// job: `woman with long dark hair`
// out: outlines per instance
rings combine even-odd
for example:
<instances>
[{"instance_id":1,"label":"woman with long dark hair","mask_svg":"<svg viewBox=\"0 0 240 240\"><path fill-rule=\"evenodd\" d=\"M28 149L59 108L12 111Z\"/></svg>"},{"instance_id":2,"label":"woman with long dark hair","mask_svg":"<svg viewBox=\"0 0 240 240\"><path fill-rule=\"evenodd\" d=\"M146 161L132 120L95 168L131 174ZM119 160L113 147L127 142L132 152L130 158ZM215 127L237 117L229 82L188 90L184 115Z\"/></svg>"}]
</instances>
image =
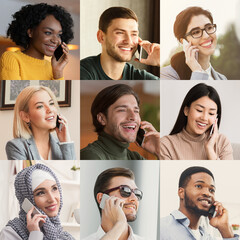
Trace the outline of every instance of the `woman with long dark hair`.
<instances>
[{"instance_id":1,"label":"woman with long dark hair","mask_svg":"<svg viewBox=\"0 0 240 240\"><path fill-rule=\"evenodd\" d=\"M67 44L73 37L73 33L72 29L73 25L73 21L71 16L63 7L56 5L49 5L45 3L38 4L32 5L31 4L24 6L17 12L13 15L13 19L8 28L7 35L15 43L23 48L23 50L14 52L8 51L4 52L0 59L0 80L44 80L63 79L63 71L69 60L68 54L69 50ZM53 54L60 44L62 48L62 55L60 52L58 60ZM52 57L51 62L45 59L45 56Z\"/></svg>"},{"instance_id":2,"label":"woman with long dark hair","mask_svg":"<svg viewBox=\"0 0 240 240\"><path fill-rule=\"evenodd\" d=\"M203 83L200 83L191 88L187 94L182 104L175 124L169 136L163 136L160 140L160 159L165 160L207 160L228 160L233 159L232 148L229 140L224 135L217 133L220 125L222 112L220 98L217 92L214 88Z\"/></svg>"},{"instance_id":3,"label":"woman with long dark hair","mask_svg":"<svg viewBox=\"0 0 240 240\"><path fill-rule=\"evenodd\" d=\"M210 60L211 54L212 56L216 48L217 40L216 33L217 27L214 23L212 15L210 12L199 7L188 7L177 15L174 25L174 34L178 41L183 44L185 50L175 54L171 59L169 66L161 68L160 73L161 71L160 79L165 80L170 80L168 79L177 80L227 80L225 76L215 71L211 65Z\"/></svg>"}]
</instances>

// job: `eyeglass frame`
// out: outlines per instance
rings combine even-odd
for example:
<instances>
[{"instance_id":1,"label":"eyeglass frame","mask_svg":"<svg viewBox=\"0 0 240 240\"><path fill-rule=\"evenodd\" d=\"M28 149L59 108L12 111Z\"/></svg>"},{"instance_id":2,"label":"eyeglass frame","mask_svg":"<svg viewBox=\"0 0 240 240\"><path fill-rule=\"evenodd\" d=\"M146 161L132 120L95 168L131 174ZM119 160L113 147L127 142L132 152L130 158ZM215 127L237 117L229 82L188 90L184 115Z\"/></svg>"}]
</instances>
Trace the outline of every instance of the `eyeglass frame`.
<instances>
[{"instance_id":1,"label":"eyeglass frame","mask_svg":"<svg viewBox=\"0 0 240 240\"><path fill-rule=\"evenodd\" d=\"M214 34L215 33L217 29L217 25L215 24L209 24L211 23L208 24L207 23L203 29L199 28L193 28L192 30L185 34L184 38L185 36L185 38L190 35L195 39L201 38L203 35L203 31L204 31L209 35ZM202 31L201 36L197 37L198 38L193 37L191 32L194 30L195 30L198 29ZM215 29L215 31L209 34L206 30L206 27L209 25L212 25Z\"/></svg>"},{"instance_id":2,"label":"eyeglass frame","mask_svg":"<svg viewBox=\"0 0 240 240\"><path fill-rule=\"evenodd\" d=\"M107 190L102 193L109 194L111 192L119 189L119 190L123 187L127 187L131 190L131 194L128 196L130 197L132 193L137 197L138 201L139 201L141 200L143 196L143 192L139 189L137 188L133 189L131 188L127 185L122 185L115 187ZM141 195L141 196L140 200L134 192L134 190L136 190L140 191ZM121 196L125 198L128 198L126 197L125 197L121 195ZM119 193L121 194L121 192Z\"/></svg>"}]
</instances>

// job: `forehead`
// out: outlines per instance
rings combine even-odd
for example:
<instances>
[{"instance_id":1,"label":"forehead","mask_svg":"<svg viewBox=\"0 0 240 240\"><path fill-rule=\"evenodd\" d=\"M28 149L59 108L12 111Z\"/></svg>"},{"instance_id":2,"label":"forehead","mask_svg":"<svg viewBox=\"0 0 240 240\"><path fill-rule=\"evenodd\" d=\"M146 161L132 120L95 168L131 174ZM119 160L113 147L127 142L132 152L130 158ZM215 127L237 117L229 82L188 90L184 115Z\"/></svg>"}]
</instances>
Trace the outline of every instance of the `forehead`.
<instances>
[{"instance_id":1,"label":"forehead","mask_svg":"<svg viewBox=\"0 0 240 240\"><path fill-rule=\"evenodd\" d=\"M45 19L41 21L38 27L43 28L47 27L57 31L57 30L59 31L63 30L62 29L60 22L52 15L47 15Z\"/></svg>"},{"instance_id":2,"label":"forehead","mask_svg":"<svg viewBox=\"0 0 240 240\"><path fill-rule=\"evenodd\" d=\"M200 105L208 109L216 109L217 111L217 104L207 96L203 96L205 97L202 97L193 102L192 102L191 106L192 106Z\"/></svg>"},{"instance_id":3,"label":"forehead","mask_svg":"<svg viewBox=\"0 0 240 240\"><path fill-rule=\"evenodd\" d=\"M133 189L137 188L137 187L134 180L127 177L121 176L117 176L112 178L108 187L109 189L112 188L122 185L127 185L131 188Z\"/></svg>"},{"instance_id":4,"label":"forehead","mask_svg":"<svg viewBox=\"0 0 240 240\"><path fill-rule=\"evenodd\" d=\"M41 90L36 92L32 95L32 96L30 100L30 103L32 103L40 101L40 100L42 101L46 100L44 101L49 101L51 98L49 94L45 90Z\"/></svg>"},{"instance_id":5,"label":"forehead","mask_svg":"<svg viewBox=\"0 0 240 240\"><path fill-rule=\"evenodd\" d=\"M208 185L212 185L215 186L215 183L212 177L208 174L204 172L200 172L198 173L192 174L190 180L188 184L193 184L197 182L203 182Z\"/></svg>"},{"instance_id":6,"label":"forehead","mask_svg":"<svg viewBox=\"0 0 240 240\"><path fill-rule=\"evenodd\" d=\"M202 28L207 24L211 23L210 19L207 16L203 15L196 15L198 16L193 16L190 21L188 25L187 32L194 28L200 27L201 28Z\"/></svg>"},{"instance_id":7,"label":"forehead","mask_svg":"<svg viewBox=\"0 0 240 240\"><path fill-rule=\"evenodd\" d=\"M125 105L129 106L138 107L138 104L136 98L132 95L124 95L122 96L115 101L110 107L114 108L115 107L121 105Z\"/></svg>"},{"instance_id":8,"label":"forehead","mask_svg":"<svg viewBox=\"0 0 240 240\"><path fill-rule=\"evenodd\" d=\"M132 19L118 18L114 19L110 22L110 23L107 30L112 31L119 29L125 30L128 31L138 31L138 22L137 24L136 20Z\"/></svg>"}]
</instances>

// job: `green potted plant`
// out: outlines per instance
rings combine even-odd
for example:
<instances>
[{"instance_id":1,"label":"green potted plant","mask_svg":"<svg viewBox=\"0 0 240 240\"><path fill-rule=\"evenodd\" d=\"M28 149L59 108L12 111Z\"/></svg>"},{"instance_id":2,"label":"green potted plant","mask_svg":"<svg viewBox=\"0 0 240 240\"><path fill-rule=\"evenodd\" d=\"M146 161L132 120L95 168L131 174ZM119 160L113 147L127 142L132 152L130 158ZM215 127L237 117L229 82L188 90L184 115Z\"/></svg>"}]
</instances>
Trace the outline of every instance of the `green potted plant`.
<instances>
[{"instance_id":1,"label":"green potted plant","mask_svg":"<svg viewBox=\"0 0 240 240\"><path fill-rule=\"evenodd\" d=\"M74 164L71 169L72 171L73 180L76 181L80 182L80 167L79 167L75 164Z\"/></svg>"}]
</instances>

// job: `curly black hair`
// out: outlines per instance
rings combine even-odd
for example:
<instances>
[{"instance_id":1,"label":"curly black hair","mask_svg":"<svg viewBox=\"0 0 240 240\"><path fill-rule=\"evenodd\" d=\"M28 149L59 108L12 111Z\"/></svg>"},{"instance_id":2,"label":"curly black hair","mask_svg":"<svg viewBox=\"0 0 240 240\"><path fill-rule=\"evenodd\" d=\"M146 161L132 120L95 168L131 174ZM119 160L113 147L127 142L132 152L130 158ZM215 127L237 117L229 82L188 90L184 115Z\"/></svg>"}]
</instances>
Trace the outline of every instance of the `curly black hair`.
<instances>
[{"instance_id":1,"label":"curly black hair","mask_svg":"<svg viewBox=\"0 0 240 240\"><path fill-rule=\"evenodd\" d=\"M72 31L73 24L73 20L71 16L63 7L56 5L49 5L45 3L41 3L39 4L33 4L35 5L30 4L22 7L19 11L13 14L13 21L9 25L7 32L7 36L11 38L16 44L25 48L29 45L30 39L27 33L27 29L32 29L38 26L47 16L52 15L60 22L62 28L62 32L61 37L62 41L66 43L70 42L73 38L73 29Z\"/></svg>"}]
</instances>

